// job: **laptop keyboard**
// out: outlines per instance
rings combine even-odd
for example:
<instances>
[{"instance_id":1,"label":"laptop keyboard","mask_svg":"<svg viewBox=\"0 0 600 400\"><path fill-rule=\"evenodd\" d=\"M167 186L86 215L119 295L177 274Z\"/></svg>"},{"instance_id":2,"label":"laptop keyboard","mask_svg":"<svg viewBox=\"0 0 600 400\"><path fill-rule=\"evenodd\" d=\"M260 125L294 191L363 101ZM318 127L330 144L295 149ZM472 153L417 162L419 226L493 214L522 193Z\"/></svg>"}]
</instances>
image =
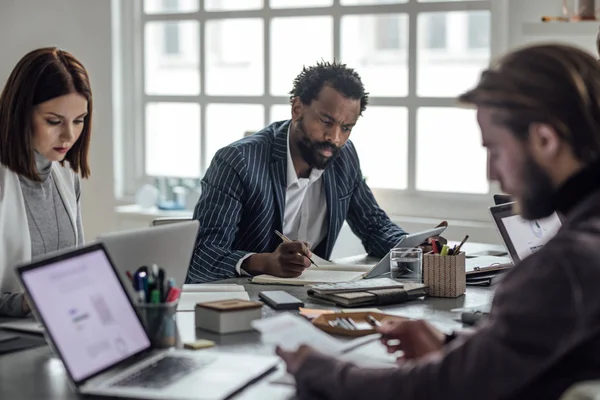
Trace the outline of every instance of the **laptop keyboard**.
<instances>
[{"instance_id":1,"label":"laptop keyboard","mask_svg":"<svg viewBox=\"0 0 600 400\"><path fill-rule=\"evenodd\" d=\"M210 358L206 360L201 360L178 356L166 356L123 379L115 383L113 386L124 387L136 387L158 389L163 388L173 383L187 375L192 371L199 369L211 362Z\"/></svg>"}]
</instances>

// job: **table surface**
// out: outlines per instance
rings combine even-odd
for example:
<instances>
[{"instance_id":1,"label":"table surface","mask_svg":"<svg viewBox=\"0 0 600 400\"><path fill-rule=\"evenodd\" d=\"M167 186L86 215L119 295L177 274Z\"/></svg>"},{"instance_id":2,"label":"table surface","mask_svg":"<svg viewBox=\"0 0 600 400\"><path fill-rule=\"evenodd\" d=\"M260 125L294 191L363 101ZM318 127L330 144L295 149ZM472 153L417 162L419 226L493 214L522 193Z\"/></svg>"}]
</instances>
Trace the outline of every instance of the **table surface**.
<instances>
[{"instance_id":1,"label":"table surface","mask_svg":"<svg viewBox=\"0 0 600 400\"><path fill-rule=\"evenodd\" d=\"M47 345L31 349L0 356L0 399L76 399L83 398L71 388L62 362L54 356ZM456 308L484 306L490 304L493 294L491 288L467 287L466 294L456 299L440 298L425 298L391 306L377 307L388 314L399 315L411 318L425 319L443 331L448 332L465 327L457 320L459 313L450 311ZM194 312L178 312L177 319L181 340L185 342L200 339L208 339L214 341L217 345L216 349L230 352L260 354L273 354L273 348L262 344L258 332L253 332L219 335L195 328ZM238 395L235 399L286 399L294 397L294 388L290 386L270 383L273 379L280 378L284 371L278 371L246 389ZM306 293L306 288L297 286L269 285L251 284L248 278L232 278L214 283L234 283L244 285L251 300L258 300L258 293L265 290L285 290L294 296L305 302L305 306L311 308L333 308L329 305L309 299ZM499 246L472 244L465 249L470 253L487 250L500 250ZM355 257L337 261L346 263L353 262L362 264L366 261L365 257ZM266 306L263 309L263 317L273 315L277 312ZM0 318L0 321L7 321L7 318Z\"/></svg>"}]
</instances>

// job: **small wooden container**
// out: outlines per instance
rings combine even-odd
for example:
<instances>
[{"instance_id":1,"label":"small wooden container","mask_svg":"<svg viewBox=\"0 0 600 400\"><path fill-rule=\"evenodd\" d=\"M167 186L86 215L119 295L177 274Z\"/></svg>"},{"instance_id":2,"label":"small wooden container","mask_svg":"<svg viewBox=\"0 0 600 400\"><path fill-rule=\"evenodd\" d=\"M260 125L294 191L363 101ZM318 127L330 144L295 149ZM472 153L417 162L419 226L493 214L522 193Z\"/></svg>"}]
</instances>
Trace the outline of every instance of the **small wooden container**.
<instances>
[{"instance_id":1,"label":"small wooden container","mask_svg":"<svg viewBox=\"0 0 600 400\"><path fill-rule=\"evenodd\" d=\"M243 300L232 299L195 304L195 327L222 334L249 331L253 330L251 322L262 317L262 303Z\"/></svg>"},{"instance_id":2,"label":"small wooden container","mask_svg":"<svg viewBox=\"0 0 600 400\"><path fill-rule=\"evenodd\" d=\"M433 297L440 297L455 298L464 294L466 289L465 254L466 253L462 252L457 255L445 256L429 253L423 255L423 277L424 283L428 286L427 291L427 295Z\"/></svg>"}]
</instances>

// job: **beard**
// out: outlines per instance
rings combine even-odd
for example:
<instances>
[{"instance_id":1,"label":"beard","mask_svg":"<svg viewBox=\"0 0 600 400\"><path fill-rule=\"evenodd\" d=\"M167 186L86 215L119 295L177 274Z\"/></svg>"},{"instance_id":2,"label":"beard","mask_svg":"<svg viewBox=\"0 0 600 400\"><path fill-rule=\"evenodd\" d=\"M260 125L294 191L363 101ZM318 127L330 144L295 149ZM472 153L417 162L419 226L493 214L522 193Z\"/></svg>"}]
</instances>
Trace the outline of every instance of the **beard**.
<instances>
[{"instance_id":1,"label":"beard","mask_svg":"<svg viewBox=\"0 0 600 400\"><path fill-rule=\"evenodd\" d=\"M311 168L315 168L321 170L325 169L328 164L338 155L339 148L330 142L313 142L309 137L304 127L303 118L298 119L296 128L300 134L296 144L303 159ZM319 151L328 150L332 152L332 157L323 157Z\"/></svg>"},{"instance_id":2,"label":"beard","mask_svg":"<svg viewBox=\"0 0 600 400\"><path fill-rule=\"evenodd\" d=\"M555 210L555 200L554 202L555 191L550 178L546 172L529 156L528 156L524 166L523 179L526 187L522 197L519 201L519 205L522 217L527 220L535 220L544 218L550 216Z\"/></svg>"}]
</instances>

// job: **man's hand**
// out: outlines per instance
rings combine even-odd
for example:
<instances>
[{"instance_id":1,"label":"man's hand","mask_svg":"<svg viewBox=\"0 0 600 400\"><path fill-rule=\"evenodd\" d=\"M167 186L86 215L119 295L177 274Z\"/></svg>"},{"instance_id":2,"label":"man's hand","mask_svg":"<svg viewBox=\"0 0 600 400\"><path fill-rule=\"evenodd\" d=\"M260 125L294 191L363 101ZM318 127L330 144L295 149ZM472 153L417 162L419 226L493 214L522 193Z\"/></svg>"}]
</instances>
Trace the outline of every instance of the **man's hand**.
<instances>
[{"instance_id":1,"label":"man's hand","mask_svg":"<svg viewBox=\"0 0 600 400\"><path fill-rule=\"evenodd\" d=\"M281 243L273 253L268 253L254 254L246 259L242 265L243 269L252 275L261 274L268 274L280 277L296 277L302 274L303 271L311 265L310 258L313 254L309 249L309 244L301 241L294 241Z\"/></svg>"},{"instance_id":2,"label":"man's hand","mask_svg":"<svg viewBox=\"0 0 600 400\"><path fill-rule=\"evenodd\" d=\"M440 350L444 347L445 335L427 322L423 320L387 319L382 322L382 326L377 328L377 331L382 334L382 342L387 348L389 353L394 353L397 351L403 351L403 356L399 358L399 361L411 359L417 359Z\"/></svg>"},{"instance_id":3,"label":"man's hand","mask_svg":"<svg viewBox=\"0 0 600 400\"><path fill-rule=\"evenodd\" d=\"M277 346L276 350L276 354L281 357L286 364L287 370L290 374L295 374L300 368L309 354L314 351L310 346L305 345L301 345L296 351L286 351Z\"/></svg>"}]
</instances>

